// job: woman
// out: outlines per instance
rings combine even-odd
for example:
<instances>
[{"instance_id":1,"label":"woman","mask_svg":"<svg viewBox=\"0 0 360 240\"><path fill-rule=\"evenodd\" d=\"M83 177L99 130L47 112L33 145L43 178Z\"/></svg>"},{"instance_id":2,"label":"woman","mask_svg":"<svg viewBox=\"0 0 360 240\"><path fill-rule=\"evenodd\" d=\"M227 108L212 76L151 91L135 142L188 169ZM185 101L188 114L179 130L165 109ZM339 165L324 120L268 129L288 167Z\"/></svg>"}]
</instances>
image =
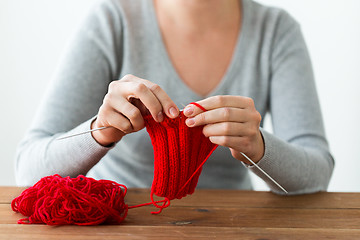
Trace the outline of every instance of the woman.
<instances>
[{"instance_id":1,"label":"woman","mask_svg":"<svg viewBox=\"0 0 360 240\"><path fill-rule=\"evenodd\" d=\"M321 114L308 53L298 24L284 11L263 6L250 0L153 0L104 0L93 9L80 28L68 49L32 126L19 148L16 167L18 184L31 185L41 177L57 173L63 176L85 174L92 177L110 179L131 187L150 187L153 176L153 154L149 136L144 129L143 111L148 111L156 121L161 122L165 115L175 119L179 114L179 106L193 102L200 104L209 111L205 111L188 104L184 110L187 125L191 127L204 125L203 133L214 143L220 146L212 155L204 167L198 186L208 188L252 189L247 168L262 178L274 192L281 193L280 189L242 157L240 151L247 155L292 194L298 194L326 190L332 173L334 162L330 154L324 132ZM108 129L59 141L54 140L59 137L103 126L112 126ZM269 133L261 128L263 123L262 118L268 111L272 115L274 134Z\"/></svg>"}]
</instances>

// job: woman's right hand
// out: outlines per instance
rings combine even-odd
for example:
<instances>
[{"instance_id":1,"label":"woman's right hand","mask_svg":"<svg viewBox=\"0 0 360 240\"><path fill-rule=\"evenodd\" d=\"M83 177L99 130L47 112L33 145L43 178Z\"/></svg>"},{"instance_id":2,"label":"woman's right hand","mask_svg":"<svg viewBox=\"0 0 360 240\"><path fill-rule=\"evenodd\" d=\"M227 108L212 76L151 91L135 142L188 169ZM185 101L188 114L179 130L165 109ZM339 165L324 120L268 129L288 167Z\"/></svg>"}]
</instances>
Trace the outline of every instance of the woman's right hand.
<instances>
[{"instance_id":1,"label":"woman's right hand","mask_svg":"<svg viewBox=\"0 0 360 240\"><path fill-rule=\"evenodd\" d=\"M179 115L179 110L175 104L160 86L149 81L132 75L126 75L120 80L114 81L109 84L108 92L105 96L102 105L99 110L96 120L94 120L91 126L91 129L102 127L111 127L103 130L91 132L93 137L100 145L106 146L119 141L124 135L141 130L144 126L144 122L143 115L150 113L156 122L161 122L164 118L164 113L171 118L175 118Z\"/></svg>"}]
</instances>

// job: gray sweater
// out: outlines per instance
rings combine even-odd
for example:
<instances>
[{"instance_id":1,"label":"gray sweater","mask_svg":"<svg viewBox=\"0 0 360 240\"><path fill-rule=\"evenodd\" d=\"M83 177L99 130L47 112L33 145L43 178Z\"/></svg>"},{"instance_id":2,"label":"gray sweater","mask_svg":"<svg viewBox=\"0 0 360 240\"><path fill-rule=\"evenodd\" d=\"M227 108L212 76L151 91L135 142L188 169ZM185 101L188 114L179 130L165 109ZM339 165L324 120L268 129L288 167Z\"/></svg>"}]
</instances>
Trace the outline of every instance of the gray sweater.
<instances>
[{"instance_id":1,"label":"gray sweater","mask_svg":"<svg viewBox=\"0 0 360 240\"><path fill-rule=\"evenodd\" d=\"M52 81L30 129L19 146L16 159L16 177L18 185L31 185L44 176L57 173L63 176L76 176L80 174L86 174L97 179L110 179L131 187L150 187L153 179L153 151L150 139L145 129L125 136L121 141L111 148L102 147L88 134L62 140L54 140L58 137L87 130L97 113L110 82L121 78L126 74L132 74L159 84L178 106L203 99L194 92L180 79L173 66L166 51L157 22L152 0L102 0L97 3L84 20L71 42ZM263 6L250 0L243 0L243 23L231 64L221 82L208 96L219 95L239 95L251 97L263 118L269 113L272 117L274 134L269 133L261 128L265 144L265 154L258 164L292 194L298 194L326 190L333 170L334 164L324 132L321 114L308 52L298 23L283 10ZM253 166L247 166L232 157L229 149L220 146L208 160L199 179L198 188L252 189L248 169L263 179L273 192L282 193L279 189Z\"/></svg>"}]
</instances>

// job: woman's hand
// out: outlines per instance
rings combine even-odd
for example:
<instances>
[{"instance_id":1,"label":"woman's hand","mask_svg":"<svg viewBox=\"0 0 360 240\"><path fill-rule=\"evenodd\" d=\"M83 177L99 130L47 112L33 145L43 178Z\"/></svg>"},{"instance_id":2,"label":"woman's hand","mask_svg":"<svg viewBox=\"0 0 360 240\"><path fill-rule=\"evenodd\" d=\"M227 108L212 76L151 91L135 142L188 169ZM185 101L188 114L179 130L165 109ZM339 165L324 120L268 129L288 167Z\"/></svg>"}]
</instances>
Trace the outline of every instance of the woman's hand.
<instances>
[{"instance_id":1,"label":"woman's hand","mask_svg":"<svg viewBox=\"0 0 360 240\"><path fill-rule=\"evenodd\" d=\"M230 148L233 157L246 163L251 164L239 153L242 152L252 159L254 162L258 162L264 155L264 142L259 129L260 125L261 115L255 108L253 100L250 98L238 96L215 96L196 102L209 111L204 112L199 108L191 104L184 109L184 115L189 118L186 121L187 126L192 127L202 125L204 125L203 132L205 136L209 137L210 141L216 144Z\"/></svg>"},{"instance_id":2,"label":"woman's hand","mask_svg":"<svg viewBox=\"0 0 360 240\"><path fill-rule=\"evenodd\" d=\"M106 127L110 126L111 128L93 132L92 135L99 144L106 146L119 141L124 135L141 130L144 126L143 115L149 112L155 120L159 122L163 121L164 113L171 118L177 117L179 113L179 109L177 107L167 94L162 90L160 86L151 82L132 75L126 75L121 80L110 82L108 92L104 98L103 103L99 110L96 120L92 124L91 129L107 126Z\"/></svg>"}]
</instances>

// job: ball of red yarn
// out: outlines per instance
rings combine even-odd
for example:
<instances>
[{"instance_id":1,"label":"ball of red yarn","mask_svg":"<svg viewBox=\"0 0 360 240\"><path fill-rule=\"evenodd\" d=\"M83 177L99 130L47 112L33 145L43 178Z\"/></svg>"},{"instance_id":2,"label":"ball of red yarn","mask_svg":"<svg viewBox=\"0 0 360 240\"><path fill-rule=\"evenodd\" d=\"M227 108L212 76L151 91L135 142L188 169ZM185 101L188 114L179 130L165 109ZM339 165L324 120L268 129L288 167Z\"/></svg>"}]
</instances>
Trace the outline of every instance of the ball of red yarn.
<instances>
[{"instance_id":1,"label":"ball of red yarn","mask_svg":"<svg viewBox=\"0 0 360 240\"><path fill-rule=\"evenodd\" d=\"M44 177L33 186L23 191L20 196L14 199L11 205L13 210L22 214L29 218L20 219L17 223L44 223L50 225L66 225L70 224L81 225L95 225L103 223L113 224L117 224L123 221L127 215L128 207L124 202L124 198L126 194L127 190L126 186L107 180L97 180L80 175L76 178L67 177L63 178L59 175Z\"/></svg>"}]
</instances>

